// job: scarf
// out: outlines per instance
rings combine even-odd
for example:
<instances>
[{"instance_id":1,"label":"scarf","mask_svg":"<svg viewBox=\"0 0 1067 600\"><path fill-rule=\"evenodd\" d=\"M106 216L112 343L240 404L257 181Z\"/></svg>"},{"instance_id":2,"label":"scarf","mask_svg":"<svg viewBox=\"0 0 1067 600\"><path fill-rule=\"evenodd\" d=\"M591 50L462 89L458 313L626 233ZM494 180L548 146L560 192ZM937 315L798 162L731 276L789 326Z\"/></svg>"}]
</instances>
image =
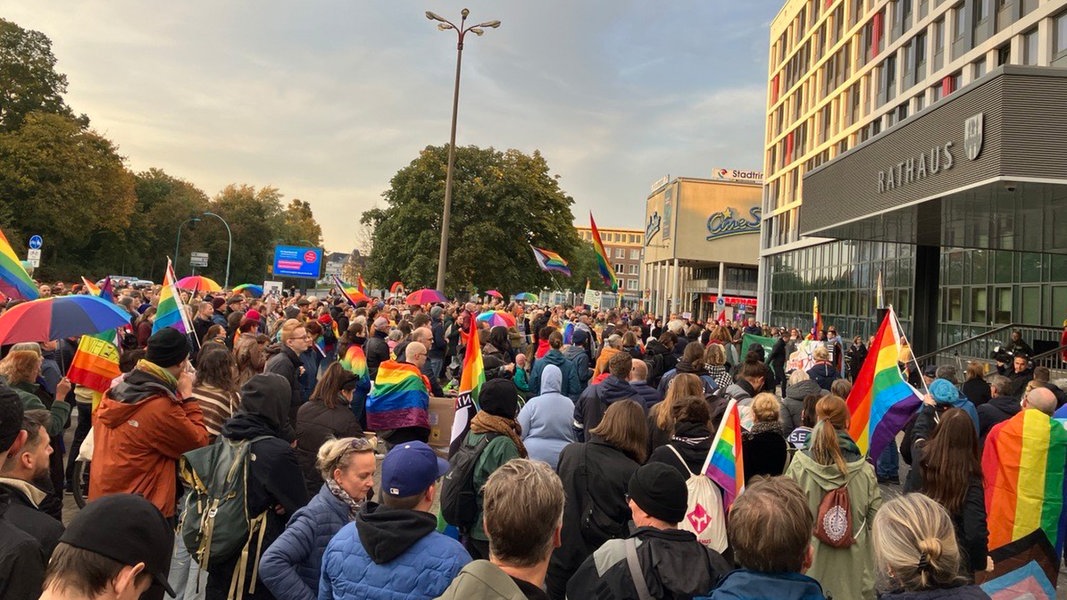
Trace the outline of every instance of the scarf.
<instances>
[{"instance_id":1,"label":"scarf","mask_svg":"<svg viewBox=\"0 0 1067 600\"><path fill-rule=\"evenodd\" d=\"M508 436L516 446L519 452L520 458L528 458L528 453L522 441L519 436L521 433L521 426L513 419L508 419L490 414L480 410L471 421L471 432L476 433L497 433Z\"/></svg>"},{"instance_id":2,"label":"scarf","mask_svg":"<svg viewBox=\"0 0 1067 600\"><path fill-rule=\"evenodd\" d=\"M163 382L166 386L172 390L176 390L178 383L177 379L169 371L162 367L145 359L140 359L136 365L136 369L147 373Z\"/></svg>"},{"instance_id":3,"label":"scarf","mask_svg":"<svg viewBox=\"0 0 1067 600\"><path fill-rule=\"evenodd\" d=\"M770 432L774 432L785 437L783 429L779 421L770 421L768 422L755 422L750 430L747 432L754 436L761 433Z\"/></svg>"},{"instance_id":4,"label":"scarf","mask_svg":"<svg viewBox=\"0 0 1067 600\"><path fill-rule=\"evenodd\" d=\"M330 492L338 499L348 506L349 512L349 519L354 520L364 506L364 501L358 501L354 499L331 477L325 482Z\"/></svg>"}]
</instances>

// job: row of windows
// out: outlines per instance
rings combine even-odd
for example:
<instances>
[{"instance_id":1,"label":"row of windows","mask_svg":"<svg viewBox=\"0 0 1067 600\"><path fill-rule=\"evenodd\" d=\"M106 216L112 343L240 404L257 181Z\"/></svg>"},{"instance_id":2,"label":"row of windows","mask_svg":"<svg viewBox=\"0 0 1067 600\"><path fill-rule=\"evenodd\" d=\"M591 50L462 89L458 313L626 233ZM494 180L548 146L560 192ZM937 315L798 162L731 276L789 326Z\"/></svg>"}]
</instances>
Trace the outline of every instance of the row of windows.
<instances>
[{"instance_id":1,"label":"row of windows","mask_svg":"<svg viewBox=\"0 0 1067 600\"><path fill-rule=\"evenodd\" d=\"M631 275L639 275L639 265L633 264L626 265L619 263L614 263L614 269L617 274L622 274L627 273Z\"/></svg>"},{"instance_id":2,"label":"row of windows","mask_svg":"<svg viewBox=\"0 0 1067 600\"><path fill-rule=\"evenodd\" d=\"M600 231L600 236L603 243L611 242L633 244L641 244L643 241L643 233L637 233L613 232L607 231ZM580 238L586 241L592 241L592 234L590 229L579 229L578 233Z\"/></svg>"},{"instance_id":3,"label":"row of windows","mask_svg":"<svg viewBox=\"0 0 1067 600\"><path fill-rule=\"evenodd\" d=\"M617 247L613 249L609 246L604 249L609 256L614 255L614 258L619 259L625 259L627 255L627 248ZM629 260L641 260L641 249L635 248L629 248Z\"/></svg>"}]
</instances>

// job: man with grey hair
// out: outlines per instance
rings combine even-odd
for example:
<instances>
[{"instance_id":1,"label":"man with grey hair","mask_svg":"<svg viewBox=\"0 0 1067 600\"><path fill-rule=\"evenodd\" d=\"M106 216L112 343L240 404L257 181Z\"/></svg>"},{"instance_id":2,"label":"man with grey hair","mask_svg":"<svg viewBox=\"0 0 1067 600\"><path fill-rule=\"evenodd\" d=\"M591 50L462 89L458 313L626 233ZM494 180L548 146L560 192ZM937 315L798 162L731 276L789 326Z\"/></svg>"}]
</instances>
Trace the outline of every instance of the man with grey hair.
<instances>
[{"instance_id":1,"label":"man with grey hair","mask_svg":"<svg viewBox=\"0 0 1067 600\"><path fill-rule=\"evenodd\" d=\"M432 358L431 358L434 335L429 326L424 326L416 329L412 332L411 341L406 345L404 357L398 353L397 360L410 362L417 365L416 360L412 360L410 355L413 344L418 344L422 346L422 352L424 356L419 366L422 373L428 378L431 388L431 396L438 397L443 397L444 393L440 385L438 377L434 374Z\"/></svg>"},{"instance_id":2,"label":"man with grey hair","mask_svg":"<svg viewBox=\"0 0 1067 600\"><path fill-rule=\"evenodd\" d=\"M490 559L471 562L464 567L439 599L452 600L471 598L548 599L542 588L552 553L560 545L564 500L564 491L560 478L546 463L524 459L512 459L492 473L483 489L483 524L489 540Z\"/></svg>"},{"instance_id":3,"label":"man with grey hair","mask_svg":"<svg viewBox=\"0 0 1067 600\"><path fill-rule=\"evenodd\" d=\"M372 381L376 379L379 366L381 363L390 359L390 350L386 340L389 332L389 320L383 316L379 316L374 321L369 335L365 344L364 351L366 356L369 376Z\"/></svg>"},{"instance_id":4,"label":"man with grey hair","mask_svg":"<svg viewBox=\"0 0 1067 600\"><path fill-rule=\"evenodd\" d=\"M1011 418L1021 410L1020 401L1006 393L1012 384L1009 379L1002 375L995 375L989 378L991 393L991 400L977 408L980 430L980 438L984 439L991 429L996 425Z\"/></svg>"}]
</instances>

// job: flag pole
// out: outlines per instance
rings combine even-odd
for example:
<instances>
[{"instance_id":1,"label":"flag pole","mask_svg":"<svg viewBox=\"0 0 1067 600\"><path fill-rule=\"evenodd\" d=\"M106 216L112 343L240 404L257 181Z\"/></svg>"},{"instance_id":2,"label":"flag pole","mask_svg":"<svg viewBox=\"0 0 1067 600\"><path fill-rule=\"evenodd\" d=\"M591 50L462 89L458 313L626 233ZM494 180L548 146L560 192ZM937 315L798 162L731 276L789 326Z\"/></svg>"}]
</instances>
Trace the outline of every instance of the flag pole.
<instances>
[{"instance_id":1,"label":"flag pole","mask_svg":"<svg viewBox=\"0 0 1067 600\"><path fill-rule=\"evenodd\" d=\"M920 380L922 383L924 393L929 394L929 390L924 378L922 376L922 371L921 367L917 361L914 350L911 345L897 317L892 305L888 305L890 315L892 319L892 324L901 340L908 344L908 348L912 358L911 362L915 365L917 371L920 375Z\"/></svg>"}]
</instances>

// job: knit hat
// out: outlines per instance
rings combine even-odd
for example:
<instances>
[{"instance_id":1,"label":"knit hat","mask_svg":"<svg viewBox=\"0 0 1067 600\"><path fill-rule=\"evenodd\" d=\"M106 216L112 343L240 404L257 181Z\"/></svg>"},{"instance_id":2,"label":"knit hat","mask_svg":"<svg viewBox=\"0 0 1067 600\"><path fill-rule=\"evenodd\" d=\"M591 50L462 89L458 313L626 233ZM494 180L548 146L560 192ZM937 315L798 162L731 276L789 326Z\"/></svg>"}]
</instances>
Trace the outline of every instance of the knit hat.
<instances>
[{"instance_id":1,"label":"knit hat","mask_svg":"<svg viewBox=\"0 0 1067 600\"><path fill-rule=\"evenodd\" d=\"M678 470L664 463L656 462L643 465L635 471L629 482L628 494L635 504L650 516L675 525L685 519L688 499L688 492L685 481Z\"/></svg>"},{"instance_id":2,"label":"knit hat","mask_svg":"<svg viewBox=\"0 0 1067 600\"><path fill-rule=\"evenodd\" d=\"M938 403L951 403L959 400L959 393L956 387L950 382L944 379L935 379L929 386L929 392Z\"/></svg>"},{"instance_id":3,"label":"knit hat","mask_svg":"<svg viewBox=\"0 0 1067 600\"><path fill-rule=\"evenodd\" d=\"M317 321L321 324L326 325L330 324L333 320L329 314L324 313L318 317Z\"/></svg>"},{"instance_id":4,"label":"knit hat","mask_svg":"<svg viewBox=\"0 0 1067 600\"><path fill-rule=\"evenodd\" d=\"M261 314L254 309L249 309L244 315L244 320L251 321L255 321L257 322L261 320Z\"/></svg>"},{"instance_id":5,"label":"knit hat","mask_svg":"<svg viewBox=\"0 0 1067 600\"><path fill-rule=\"evenodd\" d=\"M443 311L443 307L436 305L430 309L430 316L432 319L436 319L440 316Z\"/></svg>"},{"instance_id":6,"label":"knit hat","mask_svg":"<svg viewBox=\"0 0 1067 600\"><path fill-rule=\"evenodd\" d=\"M247 299L241 294L235 294L226 301L226 305L239 303L244 301Z\"/></svg>"},{"instance_id":7,"label":"knit hat","mask_svg":"<svg viewBox=\"0 0 1067 600\"><path fill-rule=\"evenodd\" d=\"M498 378L486 381L483 385L478 398L482 410L488 414L514 420L518 412L518 392L517 388L511 379Z\"/></svg>"},{"instance_id":8,"label":"knit hat","mask_svg":"<svg viewBox=\"0 0 1067 600\"><path fill-rule=\"evenodd\" d=\"M189 342L186 335L171 327L166 327L155 333L148 339L146 353L147 360L161 367L173 367L183 362L189 354Z\"/></svg>"},{"instance_id":9,"label":"knit hat","mask_svg":"<svg viewBox=\"0 0 1067 600\"><path fill-rule=\"evenodd\" d=\"M211 302L213 309L218 310L226 304L226 299L220 296L215 296L217 297L212 298Z\"/></svg>"}]
</instances>

